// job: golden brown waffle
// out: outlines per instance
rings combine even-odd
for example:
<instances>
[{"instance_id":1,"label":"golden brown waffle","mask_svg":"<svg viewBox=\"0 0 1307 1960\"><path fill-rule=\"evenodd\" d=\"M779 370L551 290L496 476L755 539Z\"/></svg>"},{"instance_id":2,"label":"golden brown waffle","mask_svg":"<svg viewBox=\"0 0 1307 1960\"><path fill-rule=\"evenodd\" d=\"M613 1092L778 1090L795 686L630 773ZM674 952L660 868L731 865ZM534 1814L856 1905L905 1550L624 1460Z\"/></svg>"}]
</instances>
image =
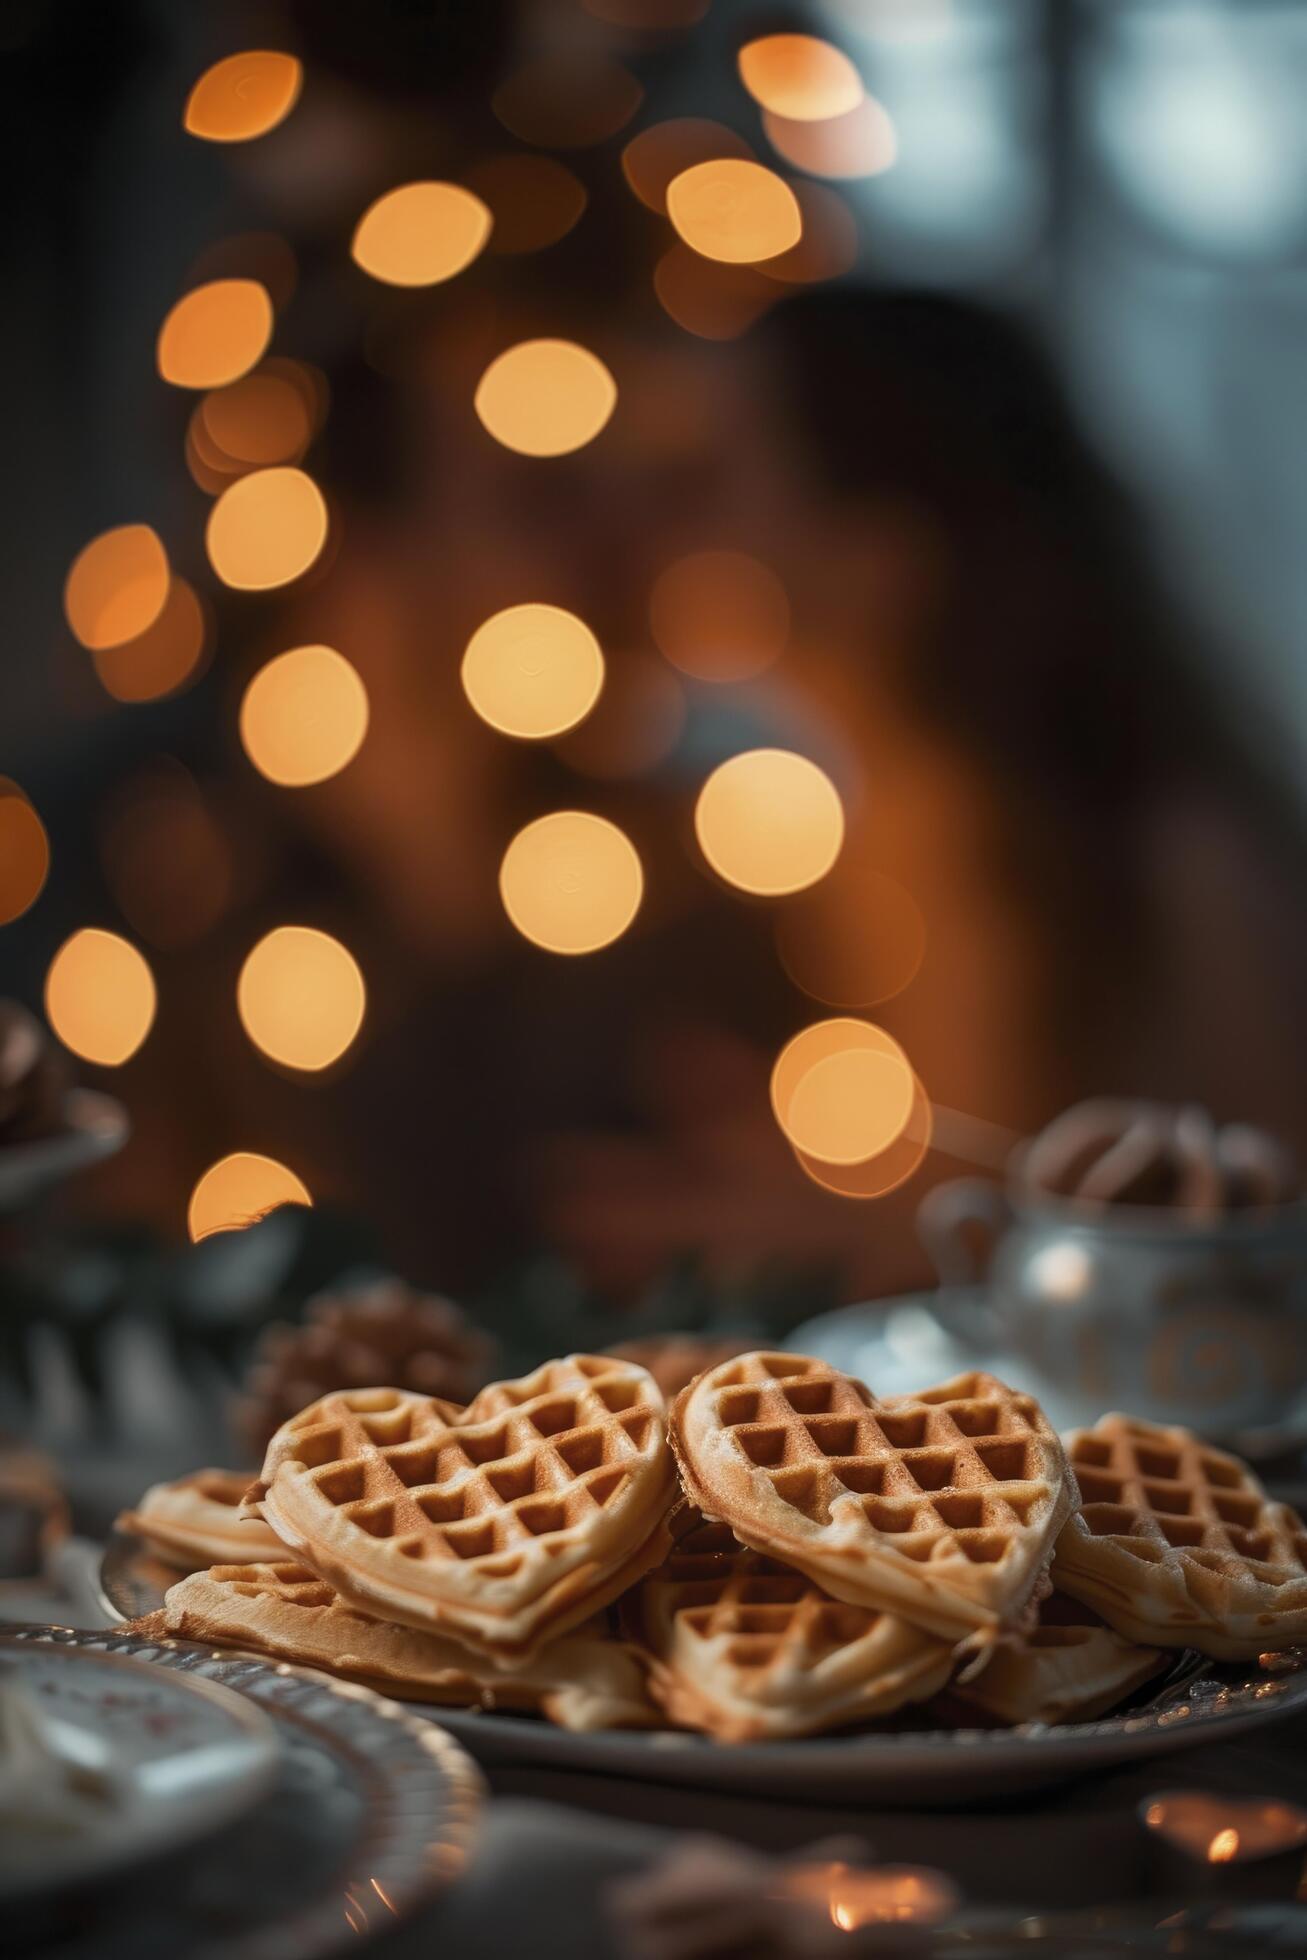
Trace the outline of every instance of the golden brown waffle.
<instances>
[{"instance_id":1,"label":"golden brown waffle","mask_svg":"<svg viewBox=\"0 0 1307 1960\"><path fill-rule=\"evenodd\" d=\"M1054 1590L1040 1605L1038 1623L1027 1633L1000 1640L979 1677L955 1686L947 1695L950 1715L955 1707L962 1720L975 1713L1005 1724L1089 1721L1115 1707L1140 1686L1169 1665L1169 1656L1155 1648L1138 1645L1113 1632L1091 1609Z\"/></svg>"},{"instance_id":2,"label":"golden brown waffle","mask_svg":"<svg viewBox=\"0 0 1307 1960\"><path fill-rule=\"evenodd\" d=\"M490 1660L511 1668L607 1604L661 1557L666 1545L665 1520L676 1488L661 1394L643 1368L611 1358L574 1356L548 1363L521 1381L491 1384L458 1416L421 1395L388 1389L345 1391L324 1397L276 1433L251 1502L283 1541L360 1611L460 1640Z\"/></svg>"},{"instance_id":3,"label":"golden brown waffle","mask_svg":"<svg viewBox=\"0 0 1307 1960\"><path fill-rule=\"evenodd\" d=\"M837 1601L796 1570L741 1546L724 1524L706 1522L688 1506L673 1520L674 1549L624 1606L624 1615L654 1659L650 1690L673 1721L729 1742L807 1735L864 1721L935 1693L951 1672L950 1648L893 1616Z\"/></svg>"},{"instance_id":4,"label":"golden brown waffle","mask_svg":"<svg viewBox=\"0 0 1307 1960\"><path fill-rule=\"evenodd\" d=\"M277 1558L285 1549L267 1524L261 1520L242 1516L240 1508L251 1481L248 1473L209 1468L200 1470L173 1482L156 1484L145 1492L136 1509L121 1513L116 1526L139 1536L160 1559L181 1571L191 1571L215 1562Z\"/></svg>"},{"instance_id":5,"label":"golden brown waffle","mask_svg":"<svg viewBox=\"0 0 1307 1960\"><path fill-rule=\"evenodd\" d=\"M316 1667L400 1699L442 1705L517 1710L542 1710L561 1726L577 1729L650 1726L658 1717L645 1691L643 1666L628 1644L610 1636L602 1622L580 1629L544 1650L521 1677L478 1667L472 1655L449 1639L372 1619L343 1604L326 1583L302 1564L284 1562L271 1564L221 1565L178 1582L168 1593L159 1630L178 1638L235 1646L284 1661Z\"/></svg>"},{"instance_id":6,"label":"golden brown waffle","mask_svg":"<svg viewBox=\"0 0 1307 1960\"><path fill-rule=\"evenodd\" d=\"M798 1568L837 1598L896 1614L943 1638L993 1638L999 1627L1018 1621L1036 1589L1059 1531L1075 1501L1075 1487L1057 1437L1033 1399L977 1372L921 1393L878 1401L865 1385L819 1361L789 1354L757 1352L719 1365L690 1385L674 1403L669 1424L687 1495L708 1516L726 1521L740 1541Z\"/></svg>"},{"instance_id":7,"label":"golden brown waffle","mask_svg":"<svg viewBox=\"0 0 1307 1960\"><path fill-rule=\"evenodd\" d=\"M1287 1506L1272 1502L1250 1469L1237 1458L1207 1446L1185 1428L1160 1427L1113 1413L1066 1439L1083 1506L1064 1528L1057 1550L1058 1587L1092 1607L1124 1637L1162 1647L1192 1647L1218 1658L1238 1659L1307 1641L1307 1525Z\"/></svg>"}]
</instances>

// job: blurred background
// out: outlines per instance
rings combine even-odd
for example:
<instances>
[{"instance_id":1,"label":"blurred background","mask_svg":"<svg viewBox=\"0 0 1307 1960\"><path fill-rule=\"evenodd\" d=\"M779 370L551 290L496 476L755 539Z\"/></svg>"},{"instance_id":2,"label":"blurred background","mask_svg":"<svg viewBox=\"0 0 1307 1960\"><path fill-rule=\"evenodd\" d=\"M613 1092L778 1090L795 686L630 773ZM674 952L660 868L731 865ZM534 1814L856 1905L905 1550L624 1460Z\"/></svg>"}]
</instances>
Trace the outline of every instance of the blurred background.
<instances>
[{"instance_id":1,"label":"blurred background","mask_svg":"<svg viewBox=\"0 0 1307 1960\"><path fill-rule=\"evenodd\" d=\"M1098 1092L1200 1102L1307 1146L1303 812L1307 607L1307 10L1293 0L522 0L168 4L168 0L9 0L0 28L11 223L3 320L8 530L0 730L0 989L48 1019L85 1083L127 1106L131 1142L59 1194L65 1254L184 1260L187 1242L306 1197L339 1233L304 1284L357 1257L512 1319L514 1300L587 1302L616 1339L654 1295L779 1301L778 1319L924 1281L912 1216L923 1192ZM772 1081L786 1043L817 1026L801 1096Z\"/></svg>"}]
</instances>

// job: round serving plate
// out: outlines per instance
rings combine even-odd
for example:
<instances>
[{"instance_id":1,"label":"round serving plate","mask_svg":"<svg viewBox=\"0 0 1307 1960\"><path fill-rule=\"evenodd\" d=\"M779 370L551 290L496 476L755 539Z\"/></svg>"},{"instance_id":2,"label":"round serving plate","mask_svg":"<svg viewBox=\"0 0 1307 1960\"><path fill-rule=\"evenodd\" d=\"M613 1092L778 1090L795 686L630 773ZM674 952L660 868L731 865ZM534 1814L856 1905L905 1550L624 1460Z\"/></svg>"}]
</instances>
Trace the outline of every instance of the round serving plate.
<instances>
[{"instance_id":1,"label":"round serving plate","mask_svg":"<svg viewBox=\"0 0 1307 1960\"><path fill-rule=\"evenodd\" d=\"M17 1211L49 1188L77 1172L116 1154L126 1143L130 1128L125 1108L115 1100L97 1092L79 1089L70 1091L64 1101L65 1127L53 1135L0 1147L0 1212Z\"/></svg>"},{"instance_id":2,"label":"round serving plate","mask_svg":"<svg viewBox=\"0 0 1307 1960\"><path fill-rule=\"evenodd\" d=\"M117 1672L146 1677L160 1695L189 1690L243 1705L253 1723L271 1725L275 1743L269 1787L220 1832L192 1843L186 1857L153 1861L146 1884L124 1883L111 1901L115 1952L184 1952L198 1960L319 1960L393 1926L429 1900L461 1872L475 1831L482 1792L481 1778L462 1748L442 1730L368 1690L306 1670L121 1632L29 1627L8 1632L0 1648L25 1648L41 1661L81 1668L116 1664ZM41 1960L85 1954L84 1925L41 1927Z\"/></svg>"},{"instance_id":3,"label":"round serving plate","mask_svg":"<svg viewBox=\"0 0 1307 1960\"><path fill-rule=\"evenodd\" d=\"M149 1669L121 1652L94 1651L0 1634L0 1686L17 1690L30 1705L64 1764L71 1795L79 1786L85 1794L76 1804L78 1819L61 1829L39 1824L25 1833L21 1798L0 1845L0 1904L7 1908L46 1893L62 1893L170 1853L223 1826L265 1793L276 1771L277 1743L272 1723L256 1706L213 1681Z\"/></svg>"},{"instance_id":4,"label":"round serving plate","mask_svg":"<svg viewBox=\"0 0 1307 1960\"><path fill-rule=\"evenodd\" d=\"M724 1746L679 1731L571 1733L534 1716L406 1705L411 1714L450 1731L486 1766L543 1765L639 1778L644 1780L783 1797L827 1794L924 1806L979 1802L1006 1792L1057 1785L1079 1775L1238 1735L1307 1709L1307 1653L1299 1672L1292 1657L1282 1657L1286 1671L1269 1671L1254 1661L1226 1665L1185 1653L1159 1682L1151 1683L1116 1714L1087 1723L996 1729L912 1728L910 1709L884 1729L820 1738ZM163 1597L149 1571L158 1564L129 1534L116 1534L105 1557L100 1584L108 1604L131 1617L158 1608Z\"/></svg>"}]
</instances>

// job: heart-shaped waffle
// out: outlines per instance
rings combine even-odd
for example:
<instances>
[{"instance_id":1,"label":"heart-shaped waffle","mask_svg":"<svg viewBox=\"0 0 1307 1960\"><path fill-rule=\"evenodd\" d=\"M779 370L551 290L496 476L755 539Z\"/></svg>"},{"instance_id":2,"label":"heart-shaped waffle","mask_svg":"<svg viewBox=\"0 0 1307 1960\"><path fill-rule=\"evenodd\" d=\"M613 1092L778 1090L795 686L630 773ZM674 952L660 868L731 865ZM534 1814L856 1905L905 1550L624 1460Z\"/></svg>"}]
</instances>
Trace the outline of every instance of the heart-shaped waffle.
<instances>
[{"instance_id":1,"label":"heart-shaped waffle","mask_svg":"<svg viewBox=\"0 0 1307 1960\"><path fill-rule=\"evenodd\" d=\"M1171 1658L1154 1647L1142 1646L1115 1633L1091 1609L1055 1590L1040 1603L1038 1623L1025 1634L1013 1635L998 1642L978 1678L950 1689L948 1713L964 1720L978 1714L1006 1724L1088 1721L1110 1710L1168 1665Z\"/></svg>"},{"instance_id":2,"label":"heart-shaped waffle","mask_svg":"<svg viewBox=\"0 0 1307 1960\"><path fill-rule=\"evenodd\" d=\"M1082 1508L1063 1530L1057 1553L1058 1586L1090 1606L1127 1638L1167 1647L1192 1647L1218 1658L1236 1659L1307 1642L1307 1526L1289 1507L1272 1501L1247 1465L1178 1427L1161 1427L1110 1413L1094 1427L1068 1436L1067 1448L1081 1490Z\"/></svg>"},{"instance_id":3,"label":"heart-shaped waffle","mask_svg":"<svg viewBox=\"0 0 1307 1960\"><path fill-rule=\"evenodd\" d=\"M241 1514L241 1505L250 1484L249 1473L204 1468L172 1482L154 1485L144 1493L135 1510L119 1514L117 1527L139 1536L160 1559L184 1572L222 1561L276 1559L284 1550L265 1522Z\"/></svg>"},{"instance_id":4,"label":"heart-shaped waffle","mask_svg":"<svg viewBox=\"0 0 1307 1960\"><path fill-rule=\"evenodd\" d=\"M628 1623L654 1659L650 1691L674 1721L728 1742L806 1735L870 1719L932 1695L950 1675L951 1651L946 1644L921 1633L894 1616L835 1600L804 1575L740 1544L725 1524L706 1522L688 1505L673 1518L674 1549L622 1607Z\"/></svg>"},{"instance_id":5,"label":"heart-shaped waffle","mask_svg":"<svg viewBox=\"0 0 1307 1960\"><path fill-rule=\"evenodd\" d=\"M945 1639L980 1637L981 1645L1025 1612L1076 1497L1059 1439L1034 1401L986 1374L972 1373L916 1395L877 1400L863 1384L816 1359L757 1351L709 1370L676 1398L669 1426L688 1497L709 1517L724 1520L741 1541L793 1565L839 1599L893 1613Z\"/></svg>"},{"instance_id":6,"label":"heart-shaped waffle","mask_svg":"<svg viewBox=\"0 0 1307 1960\"><path fill-rule=\"evenodd\" d=\"M251 1502L281 1539L358 1610L456 1639L508 1668L612 1600L661 1557L675 1482L661 1394L645 1369L613 1358L573 1356L546 1364L523 1380L489 1385L462 1413L417 1394L390 1389L344 1391L325 1396L276 1432Z\"/></svg>"},{"instance_id":7,"label":"heart-shaped waffle","mask_svg":"<svg viewBox=\"0 0 1307 1960\"><path fill-rule=\"evenodd\" d=\"M167 1593L159 1631L178 1638L244 1649L294 1664L311 1666L401 1699L446 1706L476 1706L499 1710L541 1710L562 1727L581 1729L651 1726L659 1719L645 1691L644 1665L629 1644L613 1635L602 1620L592 1621L545 1648L521 1674L505 1675L492 1668L477 1669L467 1650L450 1639L373 1619L345 1605L326 1582L302 1564L285 1562L216 1566L180 1581Z\"/></svg>"}]
</instances>

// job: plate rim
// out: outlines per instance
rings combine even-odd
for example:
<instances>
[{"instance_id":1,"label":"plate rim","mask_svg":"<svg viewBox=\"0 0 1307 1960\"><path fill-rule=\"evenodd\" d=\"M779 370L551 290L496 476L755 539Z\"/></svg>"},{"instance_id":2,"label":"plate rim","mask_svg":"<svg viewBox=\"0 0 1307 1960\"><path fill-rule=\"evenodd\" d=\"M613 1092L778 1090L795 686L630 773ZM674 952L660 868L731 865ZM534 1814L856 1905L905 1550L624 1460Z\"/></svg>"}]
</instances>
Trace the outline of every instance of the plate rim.
<instances>
[{"instance_id":1,"label":"plate rim","mask_svg":"<svg viewBox=\"0 0 1307 1960\"><path fill-rule=\"evenodd\" d=\"M82 1847L84 1854L53 1875L21 1870L0 1885L0 1901L10 1904L28 1903L50 1888L80 1888L109 1876L124 1875L141 1864L219 1832L259 1800L271 1786L277 1765L278 1748L274 1722L261 1708L219 1682L173 1669L169 1675L179 1682L184 1698L187 1693L217 1709L239 1728L258 1753L223 1792L223 1797L185 1824L178 1824L175 1814L162 1807L151 1828L135 1838L111 1831ZM0 1659L19 1656L40 1645L64 1656L90 1655L97 1665L140 1675L143 1660L128 1652L55 1640L39 1641L28 1636L28 1623L0 1624Z\"/></svg>"},{"instance_id":2,"label":"plate rim","mask_svg":"<svg viewBox=\"0 0 1307 1960\"><path fill-rule=\"evenodd\" d=\"M158 1636L135 1635L120 1625L98 1628L71 1628L53 1622L6 1625L2 1633L23 1646L54 1646L163 1668L193 1685L204 1684L251 1704L276 1733L279 1719L317 1734L321 1743L352 1763L375 1768L353 1740L327 1721L278 1704L276 1682L289 1679L319 1693L363 1708L376 1720L398 1730L435 1765L443 1781L445 1804L438 1837L429 1836L397 1907L388 1900L396 1928L446 1890L465 1868L477 1836L488 1788L476 1764L457 1737L370 1688L313 1669L246 1652ZM196 1955L224 1956L224 1960L325 1960L325 1956L358 1947L358 1934L334 1907L328 1916L324 1899L317 1897L271 1922L196 1946ZM253 1667L267 1685L263 1695L192 1671L205 1661ZM306 1927L311 1921L317 1929L313 1944L305 1944Z\"/></svg>"}]
</instances>

